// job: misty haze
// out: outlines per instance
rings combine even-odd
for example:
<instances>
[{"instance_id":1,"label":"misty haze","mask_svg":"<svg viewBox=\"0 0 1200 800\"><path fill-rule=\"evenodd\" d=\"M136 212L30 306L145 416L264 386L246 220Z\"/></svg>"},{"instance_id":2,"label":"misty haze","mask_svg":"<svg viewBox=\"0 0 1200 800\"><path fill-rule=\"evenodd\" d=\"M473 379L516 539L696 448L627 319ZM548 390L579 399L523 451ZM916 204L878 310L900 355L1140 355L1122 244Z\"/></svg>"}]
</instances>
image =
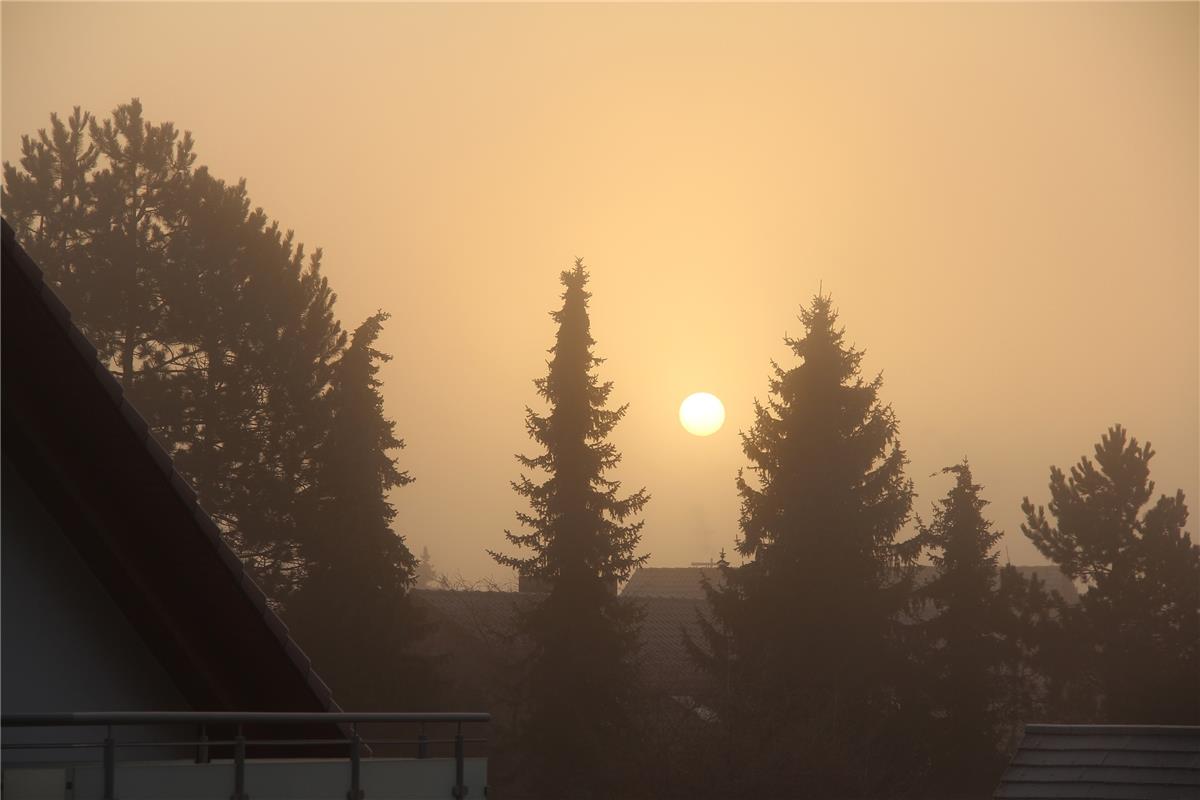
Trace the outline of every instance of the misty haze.
<instances>
[{"instance_id":1,"label":"misty haze","mask_svg":"<svg viewBox=\"0 0 1200 800\"><path fill-rule=\"evenodd\" d=\"M3 785L11 798L139 798L1200 798L1200 549L1192 516L1200 479L1200 3L1025 4L232 4L3 3L2 14L3 414Z\"/></svg>"}]
</instances>

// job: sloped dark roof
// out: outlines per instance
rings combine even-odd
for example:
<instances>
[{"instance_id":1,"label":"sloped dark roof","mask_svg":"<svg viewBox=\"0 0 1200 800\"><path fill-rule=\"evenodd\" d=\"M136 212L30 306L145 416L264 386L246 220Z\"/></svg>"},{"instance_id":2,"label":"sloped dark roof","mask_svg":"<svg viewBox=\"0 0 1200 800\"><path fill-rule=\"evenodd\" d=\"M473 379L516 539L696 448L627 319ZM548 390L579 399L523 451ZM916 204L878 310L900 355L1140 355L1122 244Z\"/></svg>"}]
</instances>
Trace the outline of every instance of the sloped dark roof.
<instances>
[{"instance_id":1,"label":"sloped dark roof","mask_svg":"<svg viewBox=\"0 0 1200 800\"><path fill-rule=\"evenodd\" d=\"M409 594L417 604L428 611L439 626L451 626L460 632L476 638L484 639L494 636L509 636L515 631L515 621L518 610L541 596L541 594L501 591L422 589L414 589Z\"/></svg>"},{"instance_id":2,"label":"sloped dark roof","mask_svg":"<svg viewBox=\"0 0 1200 800\"><path fill-rule=\"evenodd\" d=\"M624 597L654 597L687 598L695 600L706 600L701 583L704 577L719 586L721 582L721 575L718 567L641 567L635 571L620 593Z\"/></svg>"},{"instance_id":3,"label":"sloped dark roof","mask_svg":"<svg viewBox=\"0 0 1200 800\"><path fill-rule=\"evenodd\" d=\"M67 309L43 279L42 271L16 242L12 227L2 221L2 330L3 450L65 532L78 552L176 683L185 700L196 710L271 711L341 711L328 689L256 585L166 453L151 436L146 422L124 396L121 385L97 359L96 350L73 324Z\"/></svg>"},{"instance_id":4,"label":"sloped dark roof","mask_svg":"<svg viewBox=\"0 0 1200 800\"><path fill-rule=\"evenodd\" d=\"M1095 798L1103 800L1195 800L1200 797L1200 726L1068 725L1027 725L1022 739L994 794L995 798L1022 798L1028 800L1060 798Z\"/></svg>"},{"instance_id":5,"label":"sloped dark roof","mask_svg":"<svg viewBox=\"0 0 1200 800\"><path fill-rule=\"evenodd\" d=\"M707 611L706 600L692 598L644 596L631 598L644 612L641 630L639 658L644 678L648 686L676 695L688 695L700 692L710 685L708 676L700 670L685 646L685 634L698 644L704 645L696 616Z\"/></svg>"}]
</instances>

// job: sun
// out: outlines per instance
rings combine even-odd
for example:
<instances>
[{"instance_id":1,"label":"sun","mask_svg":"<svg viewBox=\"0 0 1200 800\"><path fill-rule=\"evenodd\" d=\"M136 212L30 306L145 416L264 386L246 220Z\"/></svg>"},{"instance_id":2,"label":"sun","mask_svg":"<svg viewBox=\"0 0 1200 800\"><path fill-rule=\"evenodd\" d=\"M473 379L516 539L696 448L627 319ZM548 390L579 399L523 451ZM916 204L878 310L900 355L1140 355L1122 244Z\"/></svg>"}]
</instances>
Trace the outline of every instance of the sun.
<instances>
[{"instance_id":1,"label":"sun","mask_svg":"<svg viewBox=\"0 0 1200 800\"><path fill-rule=\"evenodd\" d=\"M703 437L711 435L721 428L725 420L725 409L720 399L709 393L701 392L688 396L682 403L679 410L680 421L685 430L694 435Z\"/></svg>"}]
</instances>

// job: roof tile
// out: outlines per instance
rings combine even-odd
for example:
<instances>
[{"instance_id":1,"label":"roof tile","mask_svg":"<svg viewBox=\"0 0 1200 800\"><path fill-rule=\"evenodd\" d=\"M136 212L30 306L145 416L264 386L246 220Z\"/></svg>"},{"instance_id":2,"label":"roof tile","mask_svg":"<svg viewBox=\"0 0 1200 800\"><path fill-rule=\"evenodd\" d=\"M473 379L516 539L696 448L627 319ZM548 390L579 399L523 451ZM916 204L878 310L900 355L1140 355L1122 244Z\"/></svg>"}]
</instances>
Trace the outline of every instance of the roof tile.
<instances>
[{"instance_id":1,"label":"roof tile","mask_svg":"<svg viewBox=\"0 0 1200 800\"><path fill-rule=\"evenodd\" d=\"M994 795L998 798L1097 798L1101 800L1121 800L1165 798L1200 798L1200 726L1042 725L1028 725L1015 755L1003 775Z\"/></svg>"}]
</instances>

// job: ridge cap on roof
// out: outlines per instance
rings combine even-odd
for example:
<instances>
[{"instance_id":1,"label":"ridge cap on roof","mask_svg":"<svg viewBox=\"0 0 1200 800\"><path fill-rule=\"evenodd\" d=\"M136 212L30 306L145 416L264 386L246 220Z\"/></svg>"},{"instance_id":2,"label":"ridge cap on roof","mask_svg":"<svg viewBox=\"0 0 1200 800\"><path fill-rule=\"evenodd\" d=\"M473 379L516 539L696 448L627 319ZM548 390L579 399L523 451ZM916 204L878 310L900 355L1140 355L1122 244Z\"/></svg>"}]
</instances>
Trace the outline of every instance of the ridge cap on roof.
<instances>
[{"instance_id":1,"label":"ridge cap on roof","mask_svg":"<svg viewBox=\"0 0 1200 800\"><path fill-rule=\"evenodd\" d=\"M45 273L16 239L15 231L7 220L0 216L0 235L5 249L13 255L19 275L32 284L73 347L116 406L127 429L140 441L148 457L159 467L172 491L187 508L192 510L192 518L216 549L221 561L225 563L240 590L280 641L288 658L313 691L316 698L329 711L341 711L325 682L312 668L310 659L290 636L286 625L265 600L265 594L220 532L220 528L205 509L197 502L195 490L174 467L173 460L150 433L148 424L125 395L124 388L100 360L96 349L74 323L67 307L45 278Z\"/></svg>"}]
</instances>

